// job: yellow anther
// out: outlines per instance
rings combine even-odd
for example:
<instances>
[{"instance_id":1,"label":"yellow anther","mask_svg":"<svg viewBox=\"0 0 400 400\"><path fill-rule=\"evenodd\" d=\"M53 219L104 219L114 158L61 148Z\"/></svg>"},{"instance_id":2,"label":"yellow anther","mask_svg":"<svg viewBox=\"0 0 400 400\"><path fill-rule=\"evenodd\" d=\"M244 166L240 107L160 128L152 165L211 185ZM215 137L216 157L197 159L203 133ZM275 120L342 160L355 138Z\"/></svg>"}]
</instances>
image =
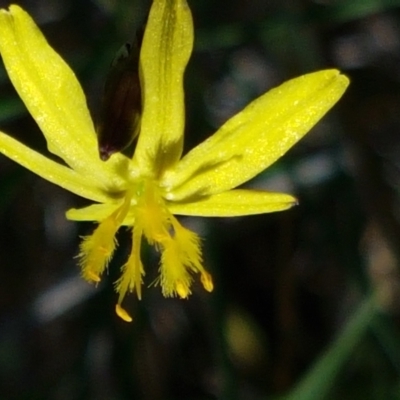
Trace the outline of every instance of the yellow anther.
<instances>
[{"instance_id":1,"label":"yellow anther","mask_svg":"<svg viewBox=\"0 0 400 400\"><path fill-rule=\"evenodd\" d=\"M180 281L176 283L175 288L176 291L178 295L181 299L185 299L190 295L190 291L187 285L185 285L181 282Z\"/></svg>"},{"instance_id":2,"label":"yellow anther","mask_svg":"<svg viewBox=\"0 0 400 400\"><path fill-rule=\"evenodd\" d=\"M121 304L117 304L115 308L115 311L118 316L123 320L127 322L132 322L132 317L128 314L126 310L123 309L120 305Z\"/></svg>"},{"instance_id":3,"label":"yellow anther","mask_svg":"<svg viewBox=\"0 0 400 400\"><path fill-rule=\"evenodd\" d=\"M205 290L209 292L212 292L214 287L211 275L207 272L205 271L201 273L201 281Z\"/></svg>"}]
</instances>

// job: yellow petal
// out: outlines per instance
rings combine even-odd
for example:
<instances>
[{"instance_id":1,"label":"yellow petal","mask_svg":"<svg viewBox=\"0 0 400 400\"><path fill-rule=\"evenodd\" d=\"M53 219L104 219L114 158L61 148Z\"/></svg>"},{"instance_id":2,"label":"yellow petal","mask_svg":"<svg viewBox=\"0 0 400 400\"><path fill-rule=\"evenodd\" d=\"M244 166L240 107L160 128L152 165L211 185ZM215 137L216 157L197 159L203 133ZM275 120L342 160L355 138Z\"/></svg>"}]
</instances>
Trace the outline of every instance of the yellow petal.
<instances>
[{"instance_id":1,"label":"yellow petal","mask_svg":"<svg viewBox=\"0 0 400 400\"><path fill-rule=\"evenodd\" d=\"M0 10L0 51L8 74L15 88L31 114L42 130L46 138L49 150L63 159L70 166L77 171L83 171L100 182L104 179L110 166L100 161L97 150L97 142L95 133L82 89L73 72L63 60L49 45L39 29L29 15L17 5L11 5L9 11Z\"/></svg>"},{"instance_id":2,"label":"yellow petal","mask_svg":"<svg viewBox=\"0 0 400 400\"><path fill-rule=\"evenodd\" d=\"M89 206L83 208L77 209L69 209L66 213L66 218L70 220L79 221L98 221L96 222L102 221L114 212L121 204L119 203L112 203L108 204L93 204Z\"/></svg>"},{"instance_id":3,"label":"yellow petal","mask_svg":"<svg viewBox=\"0 0 400 400\"><path fill-rule=\"evenodd\" d=\"M214 135L187 154L174 169L166 173L161 183L169 191L172 199L179 200L195 195L209 195L231 189L250 179L265 169L279 158L307 133L338 100L342 95L349 83L348 79L336 70L324 70L293 79L270 91L254 101L242 111L225 123Z\"/></svg>"},{"instance_id":4,"label":"yellow petal","mask_svg":"<svg viewBox=\"0 0 400 400\"><path fill-rule=\"evenodd\" d=\"M100 204L93 204L89 206L79 209L71 209L66 212L66 218L70 220L79 221L95 221L99 222L102 221L115 211L122 203L118 203ZM132 226L135 220L133 210L131 213L129 210L127 216L123 219L122 225Z\"/></svg>"},{"instance_id":5,"label":"yellow petal","mask_svg":"<svg viewBox=\"0 0 400 400\"><path fill-rule=\"evenodd\" d=\"M184 203L169 203L168 208L173 214L182 215L204 216L213 217L229 217L258 214L275 212L285 210L297 204L297 200L293 196L286 194L261 191L237 189L206 197L201 200Z\"/></svg>"},{"instance_id":6,"label":"yellow petal","mask_svg":"<svg viewBox=\"0 0 400 400\"><path fill-rule=\"evenodd\" d=\"M150 12L143 41L140 57L140 67L143 102L143 110L140 135L138 141L134 158L141 173L151 176L158 176L161 171L177 162L181 155L182 150L184 126L184 103L183 80L184 71L191 53L193 44L193 25L190 10L185 0L154 0Z\"/></svg>"},{"instance_id":7,"label":"yellow petal","mask_svg":"<svg viewBox=\"0 0 400 400\"><path fill-rule=\"evenodd\" d=\"M101 202L108 202L112 199L109 194L97 186L91 181L90 177L86 177L77 173L71 169L47 158L26 146L4 133L0 132L0 152L19 164L35 173L43 178L68 190L78 195L91 200Z\"/></svg>"}]
</instances>

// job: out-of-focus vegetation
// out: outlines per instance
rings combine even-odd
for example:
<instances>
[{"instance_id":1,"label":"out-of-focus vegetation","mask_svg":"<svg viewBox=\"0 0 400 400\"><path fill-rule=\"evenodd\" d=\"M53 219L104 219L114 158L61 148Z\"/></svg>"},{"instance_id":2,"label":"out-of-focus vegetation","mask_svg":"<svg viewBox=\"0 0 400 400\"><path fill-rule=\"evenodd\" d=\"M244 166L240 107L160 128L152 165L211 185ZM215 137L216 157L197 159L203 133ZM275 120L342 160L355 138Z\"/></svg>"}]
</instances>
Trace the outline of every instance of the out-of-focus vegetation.
<instances>
[{"instance_id":1,"label":"out-of-focus vegetation","mask_svg":"<svg viewBox=\"0 0 400 400\"><path fill-rule=\"evenodd\" d=\"M191 148L212 133L226 119L263 92L289 78L318 69L336 66L351 78L351 86L339 104L301 142L267 172L256 178L250 186L293 193L299 198L299 207L283 213L230 219L187 219L183 222L200 233L204 239L205 261L215 280L215 290L211 295L198 288L189 300L164 299L154 286L146 290L140 303L131 295L130 308L135 310L135 322L127 325L114 314L115 295L109 282L94 288L81 280L75 258L80 236L92 231L92 224L75 224L64 219L66 209L86 205L84 201L44 181L1 156L0 163L0 399L8 399L187 400L320 399L400 399L400 1L366 0L359 1L188 0L194 16L196 35L195 49L186 74L187 129L186 148ZM150 2L141 0L63 0L33 1L15 1L28 10L42 28L53 47L69 62L83 85L94 117L98 111L105 76L112 58L121 44L132 39L145 19ZM40 151L46 151L43 138L1 69L0 74L0 128ZM114 281L129 248L127 233L121 230L119 251L110 267L108 279ZM149 253L148 258L156 272L158 260Z\"/></svg>"}]
</instances>

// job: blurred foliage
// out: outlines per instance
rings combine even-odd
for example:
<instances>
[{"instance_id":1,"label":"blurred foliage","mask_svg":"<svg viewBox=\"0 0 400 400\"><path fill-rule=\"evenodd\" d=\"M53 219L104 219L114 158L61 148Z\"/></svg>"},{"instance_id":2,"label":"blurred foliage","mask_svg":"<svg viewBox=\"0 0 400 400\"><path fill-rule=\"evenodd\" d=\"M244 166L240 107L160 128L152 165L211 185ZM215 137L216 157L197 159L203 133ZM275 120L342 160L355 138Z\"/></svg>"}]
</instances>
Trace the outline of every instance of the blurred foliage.
<instances>
[{"instance_id":1,"label":"blurred foliage","mask_svg":"<svg viewBox=\"0 0 400 400\"><path fill-rule=\"evenodd\" d=\"M301 205L285 213L222 220L188 218L183 222L200 233L204 239L206 263L215 278L215 291L211 295L197 288L189 301L162 298L156 287L147 288L140 303L130 296L135 322L127 325L113 314L115 295L109 282L94 288L81 281L75 261L80 235L90 232L93 226L65 221L65 210L87 203L38 178L1 156L0 163L0 399L115 399L254 400L271 398L288 399L400 399L400 225L399 220L400 152L400 1L380 0L286 0L189 0L195 20L196 43L186 76L187 128L186 148L190 148L208 136L230 116L260 94L284 80L314 70L329 67L339 68L351 78L352 84L344 98L308 136L273 167L250 183L255 187L296 193ZM41 26L51 44L71 65L85 88L91 110L96 117L105 76L116 49L134 37L135 31L144 21L150 2L142 0L25 0L16 2L28 10ZM40 151L46 151L43 138L1 69L0 128ZM109 270L109 280L113 282L127 250L126 232L121 231L119 252ZM151 252L147 257L157 270L157 260Z\"/></svg>"}]
</instances>

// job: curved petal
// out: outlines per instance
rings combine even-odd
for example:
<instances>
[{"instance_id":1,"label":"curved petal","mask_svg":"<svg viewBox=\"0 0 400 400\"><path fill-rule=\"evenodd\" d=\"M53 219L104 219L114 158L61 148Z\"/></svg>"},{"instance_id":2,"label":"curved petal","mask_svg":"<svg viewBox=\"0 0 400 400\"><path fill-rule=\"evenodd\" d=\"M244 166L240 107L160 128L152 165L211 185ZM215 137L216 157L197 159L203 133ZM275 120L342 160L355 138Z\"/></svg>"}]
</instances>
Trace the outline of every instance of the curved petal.
<instances>
[{"instance_id":1,"label":"curved petal","mask_svg":"<svg viewBox=\"0 0 400 400\"><path fill-rule=\"evenodd\" d=\"M168 203L168 208L173 214L198 216L219 217L229 217L267 213L282 211L292 207L297 204L297 200L289 194L260 191L236 189L207 197L201 200L185 203L178 203L174 202Z\"/></svg>"},{"instance_id":2,"label":"curved petal","mask_svg":"<svg viewBox=\"0 0 400 400\"><path fill-rule=\"evenodd\" d=\"M195 195L208 195L222 192L237 186L253 177L265 169L279 158L307 133L340 98L348 85L348 79L336 70L324 70L293 79L270 91L254 101L242 111L228 121L211 137L188 153L176 166L163 177L162 184L170 193L172 199L179 200Z\"/></svg>"},{"instance_id":3,"label":"curved petal","mask_svg":"<svg viewBox=\"0 0 400 400\"><path fill-rule=\"evenodd\" d=\"M83 91L73 72L64 61L49 45L39 29L29 15L17 5L11 5L9 11L0 10L0 52L9 76L15 88L31 114L45 135L49 150L61 158L76 171L83 171L94 179L102 181L108 173L110 164L106 164L99 160L96 136Z\"/></svg>"},{"instance_id":4,"label":"curved petal","mask_svg":"<svg viewBox=\"0 0 400 400\"><path fill-rule=\"evenodd\" d=\"M97 186L90 178L79 174L68 167L64 166L45 157L0 131L0 152L19 164L35 173L45 179L65 189L85 198L95 201L102 202L108 202L114 200L109 194Z\"/></svg>"},{"instance_id":5,"label":"curved petal","mask_svg":"<svg viewBox=\"0 0 400 400\"><path fill-rule=\"evenodd\" d=\"M183 79L184 71L191 53L193 44L193 25L190 10L185 0L154 0L150 12L143 40L140 57L140 66L143 109L140 134L136 148L134 159L141 173L153 176L158 176L160 172L177 162L181 155L183 142L184 124L184 102Z\"/></svg>"},{"instance_id":6,"label":"curved petal","mask_svg":"<svg viewBox=\"0 0 400 400\"><path fill-rule=\"evenodd\" d=\"M101 222L112 214L117 208L121 206L121 202L113 202L115 203L103 204L93 204L83 208L77 209L74 208L67 211L66 214L66 218L70 220L79 221L90 221ZM128 213L123 222L122 225L131 226L134 224L134 217L133 212L128 212Z\"/></svg>"}]
</instances>

